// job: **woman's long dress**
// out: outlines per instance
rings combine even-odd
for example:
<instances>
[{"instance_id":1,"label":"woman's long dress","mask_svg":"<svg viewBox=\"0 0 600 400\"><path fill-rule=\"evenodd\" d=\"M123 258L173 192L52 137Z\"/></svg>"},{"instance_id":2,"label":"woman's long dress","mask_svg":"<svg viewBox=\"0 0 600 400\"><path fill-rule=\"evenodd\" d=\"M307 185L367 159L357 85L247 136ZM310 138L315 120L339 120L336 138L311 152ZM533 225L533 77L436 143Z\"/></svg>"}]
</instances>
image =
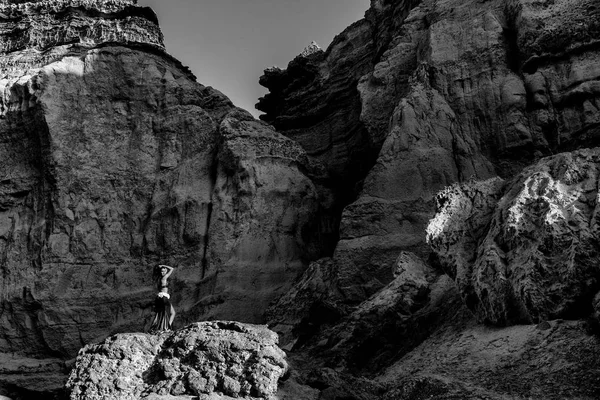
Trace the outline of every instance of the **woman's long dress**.
<instances>
[{"instance_id":1,"label":"woman's long dress","mask_svg":"<svg viewBox=\"0 0 600 400\"><path fill-rule=\"evenodd\" d=\"M154 306L155 318L150 328L150 332L163 331L170 330L171 326L169 322L171 314L171 305L170 300L165 296L161 296L163 297L157 295L155 299Z\"/></svg>"}]
</instances>

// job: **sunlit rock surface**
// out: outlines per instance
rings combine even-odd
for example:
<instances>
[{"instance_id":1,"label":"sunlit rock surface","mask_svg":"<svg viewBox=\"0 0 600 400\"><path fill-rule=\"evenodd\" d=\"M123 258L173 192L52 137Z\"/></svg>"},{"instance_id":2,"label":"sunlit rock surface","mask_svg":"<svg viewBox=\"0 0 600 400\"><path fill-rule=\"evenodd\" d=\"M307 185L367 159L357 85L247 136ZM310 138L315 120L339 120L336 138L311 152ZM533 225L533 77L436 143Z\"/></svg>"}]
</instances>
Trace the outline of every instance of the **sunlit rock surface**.
<instances>
[{"instance_id":1,"label":"sunlit rock surface","mask_svg":"<svg viewBox=\"0 0 600 400\"><path fill-rule=\"evenodd\" d=\"M70 400L129 400L159 398L171 396L198 396L208 398L272 399L277 389L278 381L288 370L284 352L277 347L277 336L265 327L232 322L218 321L193 324L178 331L157 335L141 334L122 334L110 337L100 344L89 345L81 350L67 384Z\"/></svg>"},{"instance_id":2,"label":"sunlit rock surface","mask_svg":"<svg viewBox=\"0 0 600 400\"><path fill-rule=\"evenodd\" d=\"M559 318L573 319L584 318L594 312L593 298L600 290L600 260L597 245L599 239L598 214L598 180L600 176L600 150L596 148L561 154L545 159L526 169L506 186L489 182L450 189L438 196L440 210L428 228L428 239L451 276L456 279L462 295L481 320L499 324L538 322Z\"/></svg>"}]
</instances>

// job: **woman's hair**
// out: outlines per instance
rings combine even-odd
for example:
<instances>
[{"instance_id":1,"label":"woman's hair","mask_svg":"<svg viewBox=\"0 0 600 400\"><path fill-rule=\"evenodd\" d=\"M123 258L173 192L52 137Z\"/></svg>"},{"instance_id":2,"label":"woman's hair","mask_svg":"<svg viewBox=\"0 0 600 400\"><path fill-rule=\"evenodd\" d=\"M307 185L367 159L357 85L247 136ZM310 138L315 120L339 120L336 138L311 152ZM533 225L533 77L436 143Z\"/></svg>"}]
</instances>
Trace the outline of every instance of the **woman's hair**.
<instances>
[{"instance_id":1,"label":"woman's hair","mask_svg":"<svg viewBox=\"0 0 600 400\"><path fill-rule=\"evenodd\" d=\"M156 265L153 269L152 279L154 283L159 282L162 277L161 273L161 269L160 265Z\"/></svg>"}]
</instances>

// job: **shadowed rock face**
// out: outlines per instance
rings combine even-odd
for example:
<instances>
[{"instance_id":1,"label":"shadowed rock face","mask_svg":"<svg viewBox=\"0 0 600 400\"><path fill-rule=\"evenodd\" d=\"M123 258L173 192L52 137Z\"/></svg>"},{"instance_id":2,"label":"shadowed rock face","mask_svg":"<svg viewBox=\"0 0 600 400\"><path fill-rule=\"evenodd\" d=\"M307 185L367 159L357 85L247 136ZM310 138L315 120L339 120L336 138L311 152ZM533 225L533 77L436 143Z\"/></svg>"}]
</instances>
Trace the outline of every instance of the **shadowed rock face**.
<instances>
[{"instance_id":1,"label":"shadowed rock face","mask_svg":"<svg viewBox=\"0 0 600 400\"><path fill-rule=\"evenodd\" d=\"M598 310L599 279L595 247L596 149L549 158L543 157L576 149L597 146L598 80L600 76L596 4L588 1L423 1L408 4L401 1L373 1L365 19L347 29L356 29L377 14L382 25L370 39L370 48L377 48L369 71L349 86L360 94L359 124L373 137L380 137L377 159L366 175L355 200L342 210L338 241L332 257L313 263L296 285L268 312L274 328L297 353L298 380L320 390L322 395L354 396L346 389L367 371L388 388L400 384L383 395L381 386L364 384L354 398L472 398L476 397L559 398L561 389L590 400L599 393L597 383L580 392L557 373L547 389L530 383L544 356L517 344L538 341L533 325L505 332L511 339L495 342L495 330L486 341L498 343L497 352L489 343L491 370L460 370L479 357L480 348L450 350L458 336L472 337L472 327L460 326L454 314L463 302L482 321L503 325L539 322L554 318L584 319ZM588 354L598 354L597 342L587 335L582 322L571 322L543 345L552 358L545 375L562 370L563 360L581 383L599 370ZM428 267L420 270L423 279L410 281L396 275L397 258L411 251L413 270L425 260L450 277L439 277ZM503 376L501 364L519 346L518 355L508 364L521 366L523 353L534 363L520 368L514 389L503 385L494 375ZM444 229L431 242L436 254L426 245L426 228L436 209L436 194L451 185L440 204ZM272 94L300 104L314 81L307 82ZM327 133L298 125L296 131L287 126L280 129L316 143ZM265 109L266 119L301 120L303 110L291 107L280 113ZM280 76L294 75L295 61ZM437 357L447 357L447 363L438 371ZM469 310L459 313L474 326ZM320 92L334 87L321 80ZM557 350L568 342L573 353ZM332 364L345 366L340 372L329 369ZM380 375L380 368L390 368L388 375ZM410 292L416 282L421 291ZM578 179L564 178L577 172ZM459 190L455 182L466 182Z\"/></svg>"},{"instance_id":2,"label":"shadowed rock face","mask_svg":"<svg viewBox=\"0 0 600 400\"><path fill-rule=\"evenodd\" d=\"M327 210L326 220L321 223L320 233L331 242L332 250L340 236L338 228L343 207L354 200L366 175L373 165L388 132L389 113L393 110L396 100L405 94L408 87L407 82L416 65L416 57L410 56L403 60L401 66L392 66L393 71L382 68L378 77L372 80L380 87L381 82L397 78L393 89L385 97L378 93L369 93L371 106L365 106L365 77L369 76L381 59L393 36L410 10L419 1L413 0L393 1L374 1L363 19L353 24L336 37L326 51L305 52L290 62L286 69L272 68L266 70L259 83L270 91L256 105L257 109L266 112L260 118L272 124L278 131L300 143L307 152L312 167L308 173L317 185L323 207ZM375 108L374 112L369 112L368 107Z\"/></svg>"},{"instance_id":3,"label":"shadowed rock face","mask_svg":"<svg viewBox=\"0 0 600 400\"><path fill-rule=\"evenodd\" d=\"M598 7L593 1L534 1L524 0L454 1L424 0L420 1L373 1L364 19L348 28L325 52L293 60L287 70L267 71L262 79L271 92L262 101L277 98L280 109L258 106L282 133L298 139L312 157L311 146L326 139L336 129L315 129L325 116L306 125L299 123L314 109L291 105L312 104L317 92L322 98L358 96L358 108L346 109L343 121L353 121L341 131L349 132L364 128L369 146L344 140L349 154L367 150L378 155L363 181L355 200L344 208L340 218L339 237L331 261L336 271L332 283L349 304L356 305L382 288L393 279L394 261L401 251L410 251L426 259L430 250L425 241L425 228L434 214L436 193L454 182L512 176L544 156L598 144L598 81L600 76L598 39ZM350 57L357 53L339 53L336 49L350 37L355 49L364 49L363 64ZM357 80L330 66L342 65L351 58L362 74ZM327 158L343 165L354 163L329 151ZM361 28L372 32L366 42L359 40ZM344 96L338 94L338 82L345 82ZM305 79L307 69L311 71L311 79Z\"/></svg>"},{"instance_id":4,"label":"shadowed rock face","mask_svg":"<svg viewBox=\"0 0 600 400\"><path fill-rule=\"evenodd\" d=\"M236 107L221 92L195 82L193 75L162 50L162 37L152 12L129 1L65 1L0 6L6 30L25 30L16 42L0 38L6 46L0 62L0 352L39 357L73 358L81 346L116 332L143 330L151 315L151 304L155 290L151 269L160 262L176 267L169 290L178 313L176 325L212 317L260 322L267 304L286 290L311 259L319 258L321 250L317 235L311 235L318 208L314 186L301 171L307 159L301 147ZM0 386L27 387L27 381L3 373Z\"/></svg>"},{"instance_id":5,"label":"shadowed rock face","mask_svg":"<svg viewBox=\"0 0 600 400\"><path fill-rule=\"evenodd\" d=\"M500 328L482 325L465 306L457 285L448 275L444 275L422 262L413 254L403 252L396 262L396 277L391 283L350 312L335 314L344 306L339 296L325 297L329 272L325 267L315 273L315 264L309 269L311 273L282 301L294 311L311 303L308 294L312 289L318 300L310 310L312 314L289 331L281 324L271 328L287 334L281 335L284 348L288 345L291 377L280 385L280 394L285 398L319 399L327 396L365 400L391 399L469 399L473 398L504 399L559 399L573 397L589 400L597 398L600 388L597 378L600 370L598 338L588 333L584 321L560 319ZM489 181L487 189L474 184L464 190L473 196L472 215L462 225L454 221L457 235L447 238L445 245L462 236L455 245L450 245L449 254L476 237L478 232L470 229L484 221L486 198L499 183ZM588 283L574 277L570 284L584 286ZM558 270L563 266L547 263L546 268ZM540 292L544 290L543 282L537 281ZM498 301L503 293L498 291L494 295ZM585 270L585 266L578 266L577 271ZM566 297L573 293L567 288ZM516 286L518 277L511 280ZM516 305L506 304L505 309ZM490 272L487 282L492 281ZM520 267L512 266L514 272ZM339 302L326 301L333 298ZM591 264L587 271L594 270Z\"/></svg>"}]
</instances>

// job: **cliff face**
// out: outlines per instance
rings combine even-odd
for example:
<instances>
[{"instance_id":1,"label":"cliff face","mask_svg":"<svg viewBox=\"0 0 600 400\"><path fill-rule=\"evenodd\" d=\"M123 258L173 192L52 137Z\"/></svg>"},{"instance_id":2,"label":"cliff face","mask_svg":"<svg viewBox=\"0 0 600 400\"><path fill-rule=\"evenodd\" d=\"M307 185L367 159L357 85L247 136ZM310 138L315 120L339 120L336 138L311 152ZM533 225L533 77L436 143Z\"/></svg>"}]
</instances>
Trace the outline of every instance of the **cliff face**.
<instances>
[{"instance_id":1,"label":"cliff face","mask_svg":"<svg viewBox=\"0 0 600 400\"><path fill-rule=\"evenodd\" d=\"M178 325L207 318L258 322L272 300L266 317L290 355L291 372L276 394L283 399L418 399L423 398L558 399L570 396L592 400L600 395L600 348L594 333L600 331L597 212L600 63L600 8L591 0L372 0L364 19L350 26L324 51L312 46L283 69L268 69L260 82L271 91L257 104L271 126L255 120L214 89L197 84L189 71L165 52L155 14L131 1L47 1L0 3L2 53L0 60L0 394L34 395L61 388L68 360L84 345L116 332L143 330L151 315L152 266L164 262L178 267L171 280ZM102 384L130 366L107 363L105 368L93 369L107 352L118 358L121 344L140 343L148 358L135 387L140 393L152 386L159 395L190 393L205 397L273 395L275 388L249 390L237 367L209 383L221 371L203 370L201 379L189 369L195 361L186 348L186 338L195 337L194 329L167 342L134 334L111 339L102 347L88 347L71 387L78 397L89 382ZM113 381L107 388L118 394L132 382ZM217 359L237 351L220 347L209 355ZM164 363L149 368L164 344ZM145 382L147 368L158 373Z\"/></svg>"},{"instance_id":2,"label":"cliff face","mask_svg":"<svg viewBox=\"0 0 600 400\"><path fill-rule=\"evenodd\" d=\"M301 171L307 155L298 145L236 107L221 92L197 83L190 72L165 52L154 12L131 1L96 1L82 0L0 4L0 76L0 352L58 361L74 357L81 346L118 331L142 331L151 316L151 303L155 292L151 269L160 262L175 266L171 289L180 324L212 317L259 322L268 303L278 296L320 251L320 245L309 235L318 209L314 185ZM62 387L61 379L42 389L24 378L19 366L27 365L12 355L3 370L0 388L24 387L34 392ZM61 373L59 366L47 373Z\"/></svg>"},{"instance_id":3,"label":"cliff face","mask_svg":"<svg viewBox=\"0 0 600 400\"><path fill-rule=\"evenodd\" d=\"M563 151L597 145L598 121L598 9L594 2L506 0L484 1L424 1L373 1L363 20L351 26L323 53L293 60L287 70L267 71L261 81L271 92L257 105L282 133L299 141L315 164L325 158L351 169L357 164L332 149L319 153L312 150L311 145L323 141L329 143L336 126L327 122L333 114L318 114L306 124L299 123L312 112L295 104L312 104L317 92L322 99L353 98L357 107L345 109L343 132L364 131L365 142L343 141L348 154L374 155L354 200L336 198L342 203L350 201L341 214L339 240L333 253L333 262L340 271L336 285L350 303L356 304L380 289L393 278L393 262L401 251L410 251L427 258L429 249L425 242L425 228L434 211L434 195L449 184L470 179L486 179L496 176L509 177L542 157ZM344 45L353 49L364 49L359 60L352 52L339 53ZM355 64L352 76L333 66ZM341 96L339 81L347 85ZM269 107L276 100L279 108ZM355 182L364 176L356 174Z\"/></svg>"},{"instance_id":4,"label":"cliff face","mask_svg":"<svg viewBox=\"0 0 600 400\"><path fill-rule=\"evenodd\" d=\"M354 175L358 189L353 199L335 197L343 206L334 254L311 264L298 283L269 310L268 319L290 351L299 382L320 390L320 395L366 399L477 398L557 398L572 396L590 399L598 396L597 339L600 290L596 242L596 184L600 66L598 4L587 0L373 1L364 19L349 27L322 54L294 59L286 70L267 70L261 81L271 92L257 105L283 134L297 139L307 150L310 162L333 172L333 161L352 169L354 162L333 152L315 153L309 147L336 132L335 125L320 126L330 115L323 114L306 125L287 123L311 114L295 104L310 104L316 92L323 98L340 97L338 80L348 85L345 94L360 104L343 120L353 122L343 130L363 129L368 139L346 153L376 154L363 175ZM352 58L362 74L358 79L333 68L347 59L335 51L350 37L350 42L365 53L363 64ZM512 388L501 383L509 370ZM562 379L562 373L574 377L574 385ZM426 244L427 225L433 219ZM333 187L326 182L316 190ZM290 84L277 86L279 78ZM365 28L370 35L358 35Z\"/></svg>"}]
</instances>

